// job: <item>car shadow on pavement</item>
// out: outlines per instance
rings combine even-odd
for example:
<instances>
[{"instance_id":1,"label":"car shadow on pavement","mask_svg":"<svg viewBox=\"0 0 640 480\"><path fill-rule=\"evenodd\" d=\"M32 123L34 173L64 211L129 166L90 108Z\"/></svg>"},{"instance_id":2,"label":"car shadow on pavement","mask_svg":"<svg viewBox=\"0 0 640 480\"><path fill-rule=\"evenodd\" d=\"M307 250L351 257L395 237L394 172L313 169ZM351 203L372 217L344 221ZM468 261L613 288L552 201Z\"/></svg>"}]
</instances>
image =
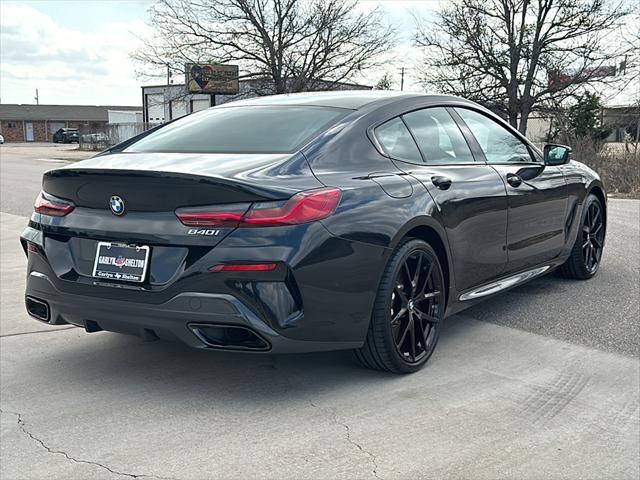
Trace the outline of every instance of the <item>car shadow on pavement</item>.
<instances>
[{"instance_id":1,"label":"car shadow on pavement","mask_svg":"<svg viewBox=\"0 0 640 480\"><path fill-rule=\"evenodd\" d=\"M119 390L124 396L136 391L178 402L237 401L259 404L284 400L311 398L321 393L366 386L392 385L407 377L360 368L351 351L283 355L251 354L207 351L192 349L181 344L161 341L146 343L135 337L104 332L85 334L81 329L59 333L44 356L31 358L30 368L37 368L43 376L55 381L61 388L82 391L108 389L110 396ZM457 338L461 333L466 337L482 324L456 315L444 323L440 344L427 366L415 375L428 377L433 369L442 368L443 356L451 348L456 348Z\"/></svg>"}]
</instances>

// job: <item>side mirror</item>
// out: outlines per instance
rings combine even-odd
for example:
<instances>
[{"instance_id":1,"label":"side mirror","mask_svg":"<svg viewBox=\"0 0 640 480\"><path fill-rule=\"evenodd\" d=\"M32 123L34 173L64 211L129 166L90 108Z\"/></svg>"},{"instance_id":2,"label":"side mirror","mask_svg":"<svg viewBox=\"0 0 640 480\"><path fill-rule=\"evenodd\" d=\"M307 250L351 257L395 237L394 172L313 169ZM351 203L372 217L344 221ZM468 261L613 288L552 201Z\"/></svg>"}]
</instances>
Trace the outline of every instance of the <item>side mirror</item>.
<instances>
[{"instance_id":1,"label":"side mirror","mask_svg":"<svg viewBox=\"0 0 640 480\"><path fill-rule=\"evenodd\" d=\"M545 165L554 166L566 164L569 160L569 156L572 151L570 147L562 145L552 144L548 144L544 146L544 161Z\"/></svg>"}]
</instances>

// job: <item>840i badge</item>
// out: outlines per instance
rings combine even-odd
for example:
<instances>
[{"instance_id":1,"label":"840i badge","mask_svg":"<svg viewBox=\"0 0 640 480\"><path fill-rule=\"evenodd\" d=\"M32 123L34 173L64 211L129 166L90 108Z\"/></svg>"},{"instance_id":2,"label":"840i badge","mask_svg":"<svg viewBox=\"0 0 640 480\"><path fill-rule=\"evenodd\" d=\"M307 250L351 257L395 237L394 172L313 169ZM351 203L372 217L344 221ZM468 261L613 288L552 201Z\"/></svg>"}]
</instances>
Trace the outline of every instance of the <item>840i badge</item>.
<instances>
[{"instance_id":1,"label":"840i badge","mask_svg":"<svg viewBox=\"0 0 640 480\"><path fill-rule=\"evenodd\" d=\"M215 229L189 229L187 233L189 235L195 235L212 236L216 236L219 234L219 230Z\"/></svg>"}]
</instances>

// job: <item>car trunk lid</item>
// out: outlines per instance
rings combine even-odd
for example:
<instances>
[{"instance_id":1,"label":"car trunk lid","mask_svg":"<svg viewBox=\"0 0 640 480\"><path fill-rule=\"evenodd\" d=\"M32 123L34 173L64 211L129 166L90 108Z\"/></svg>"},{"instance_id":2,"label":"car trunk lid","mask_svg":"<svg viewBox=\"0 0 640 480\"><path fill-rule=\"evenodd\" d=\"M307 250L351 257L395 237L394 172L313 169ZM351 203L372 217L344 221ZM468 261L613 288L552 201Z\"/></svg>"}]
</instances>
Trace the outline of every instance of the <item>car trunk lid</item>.
<instances>
[{"instance_id":1,"label":"car trunk lid","mask_svg":"<svg viewBox=\"0 0 640 480\"><path fill-rule=\"evenodd\" d=\"M164 284L209 252L234 230L234 226L214 227L196 227L183 224L176 215L176 210L208 206L242 211L257 202L283 201L300 191L323 186L311 173L303 156L263 155L220 155L144 154L102 155L93 159L47 172L43 179L43 190L48 194L73 203L76 207L70 214L59 217L34 214L34 220L40 224L46 238L45 250L58 277L87 282L91 276L98 243L104 242L151 247L149 284ZM111 209L111 200L115 195L124 203L124 212L119 215Z\"/></svg>"}]
</instances>

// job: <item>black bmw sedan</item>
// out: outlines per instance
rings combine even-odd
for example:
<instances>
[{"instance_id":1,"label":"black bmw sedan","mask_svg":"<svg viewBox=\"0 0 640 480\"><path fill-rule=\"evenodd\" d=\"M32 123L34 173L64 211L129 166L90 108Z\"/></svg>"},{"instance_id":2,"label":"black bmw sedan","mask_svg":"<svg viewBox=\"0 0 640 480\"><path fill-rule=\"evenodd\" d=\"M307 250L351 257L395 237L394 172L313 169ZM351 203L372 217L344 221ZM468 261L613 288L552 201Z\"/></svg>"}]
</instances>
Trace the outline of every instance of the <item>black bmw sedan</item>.
<instances>
[{"instance_id":1,"label":"black bmw sedan","mask_svg":"<svg viewBox=\"0 0 640 480\"><path fill-rule=\"evenodd\" d=\"M423 366L434 351L444 318L493 295L555 270L571 278L587 279L596 274L602 257L606 226L606 197L600 178L586 166L570 158L570 148L548 144L542 152L517 131L482 107L461 98L363 91L265 97L222 105L167 123L87 160L46 172L29 225L20 237L29 262L25 306L32 317L52 325L73 324L93 333L102 330L139 335L146 340L175 339L196 348L250 352L299 352L352 349L364 366L394 372L412 372Z\"/></svg>"}]
</instances>

